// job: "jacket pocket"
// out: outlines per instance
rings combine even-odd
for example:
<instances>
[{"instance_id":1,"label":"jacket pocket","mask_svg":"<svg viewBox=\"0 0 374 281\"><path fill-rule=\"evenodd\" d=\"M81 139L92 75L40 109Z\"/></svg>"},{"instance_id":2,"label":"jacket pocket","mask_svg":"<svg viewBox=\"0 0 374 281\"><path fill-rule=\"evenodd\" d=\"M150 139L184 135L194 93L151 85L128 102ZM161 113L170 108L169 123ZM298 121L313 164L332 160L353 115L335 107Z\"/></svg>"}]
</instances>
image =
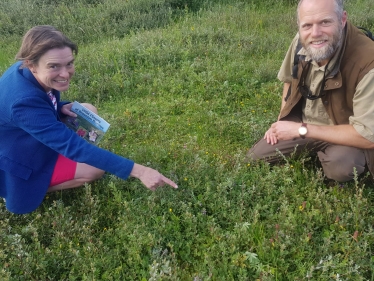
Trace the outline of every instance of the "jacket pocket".
<instances>
[{"instance_id":1,"label":"jacket pocket","mask_svg":"<svg viewBox=\"0 0 374 281\"><path fill-rule=\"evenodd\" d=\"M25 180L28 180L32 172L32 169L22 164L16 162L6 157L2 156L0 156L0 169L15 176Z\"/></svg>"}]
</instances>

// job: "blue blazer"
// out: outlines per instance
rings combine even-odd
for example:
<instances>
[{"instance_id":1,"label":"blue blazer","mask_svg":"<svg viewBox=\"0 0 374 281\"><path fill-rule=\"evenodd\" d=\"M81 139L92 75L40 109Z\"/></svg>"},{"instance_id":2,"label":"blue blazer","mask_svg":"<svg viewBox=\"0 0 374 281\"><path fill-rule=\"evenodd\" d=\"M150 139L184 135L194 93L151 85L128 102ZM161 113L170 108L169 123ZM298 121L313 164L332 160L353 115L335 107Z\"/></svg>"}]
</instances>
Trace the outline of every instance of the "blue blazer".
<instances>
[{"instance_id":1,"label":"blue blazer","mask_svg":"<svg viewBox=\"0 0 374 281\"><path fill-rule=\"evenodd\" d=\"M60 120L61 108L66 102L60 102L60 93L54 90L58 104L57 113L45 91L35 78L28 68L20 68L22 62L17 62L4 73L0 79L0 197L5 198L7 210L20 214L31 212L40 205L48 189L58 154L62 155L77 162L85 163L109 172L123 179L127 179L133 167L134 162L91 144L79 137L76 133L65 126Z\"/></svg>"}]
</instances>

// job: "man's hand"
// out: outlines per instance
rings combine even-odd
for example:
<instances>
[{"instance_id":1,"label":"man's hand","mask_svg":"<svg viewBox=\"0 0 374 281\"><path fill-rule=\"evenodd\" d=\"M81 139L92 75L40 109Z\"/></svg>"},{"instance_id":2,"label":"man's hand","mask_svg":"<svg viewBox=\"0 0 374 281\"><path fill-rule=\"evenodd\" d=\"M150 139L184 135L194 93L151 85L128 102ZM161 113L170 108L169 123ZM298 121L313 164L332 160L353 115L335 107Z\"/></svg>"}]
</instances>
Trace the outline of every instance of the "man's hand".
<instances>
[{"instance_id":1,"label":"man's hand","mask_svg":"<svg viewBox=\"0 0 374 281\"><path fill-rule=\"evenodd\" d=\"M166 183L174 188L178 188L177 184L172 181L161 174L157 171L151 168L140 165L135 163L133 168L130 174L130 176L138 178L147 188L153 191L158 187L164 186Z\"/></svg>"},{"instance_id":2,"label":"man's hand","mask_svg":"<svg viewBox=\"0 0 374 281\"><path fill-rule=\"evenodd\" d=\"M264 139L266 139L268 143L272 145L276 144L279 140L289 140L294 139L299 137L298 129L301 125L301 123L294 122L290 121L278 121L274 123L273 123L269 129L265 134Z\"/></svg>"},{"instance_id":3,"label":"man's hand","mask_svg":"<svg viewBox=\"0 0 374 281\"><path fill-rule=\"evenodd\" d=\"M264 138L267 142L269 144L273 145L277 143L278 141L277 137L276 136L273 132L273 130L271 126L265 133Z\"/></svg>"},{"instance_id":4,"label":"man's hand","mask_svg":"<svg viewBox=\"0 0 374 281\"><path fill-rule=\"evenodd\" d=\"M73 105L73 103L69 103L64 105L63 105L61 109L61 113L65 114L65 115L73 117L77 117L77 113L76 115L75 113L71 111L71 109Z\"/></svg>"}]
</instances>

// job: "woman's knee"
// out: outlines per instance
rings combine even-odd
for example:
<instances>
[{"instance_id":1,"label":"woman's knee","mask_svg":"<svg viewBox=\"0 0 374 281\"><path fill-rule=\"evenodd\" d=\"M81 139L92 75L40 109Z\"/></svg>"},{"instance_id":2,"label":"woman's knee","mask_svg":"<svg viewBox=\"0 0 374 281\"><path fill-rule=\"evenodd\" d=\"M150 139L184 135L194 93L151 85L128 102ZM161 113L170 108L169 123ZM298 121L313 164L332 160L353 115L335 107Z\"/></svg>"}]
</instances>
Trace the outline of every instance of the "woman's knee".
<instances>
[{"instance_id":1,"label":"woman's knee","mask_svg":"<svg viewBox=\"0 0 374 281\"><path fill-rule=\"evenodd\" d=\"M100 179L104 175L105 171L83 163L78 163L75 176L75 179L81 179L85 181L86 182L91 182Z\"/></svg>"},{"instance_id":2,"label":"woman's knee","mask_svg":"<svg viewBox=\"0 0 374 281\"><path fill-rule=\"evenodd\" d=\"M97 169L91 173L91 181L94 181L102 178L105 172L105 171L98 169Z\"/></svg>"},{"instance_id":3,"label":"woman's knee","mask_svg":"<svg viewBox=\"0 0 374 281\"><path fill-rule=\"evenodd\" d=\"M91 104L87 103L82 103L83 106L87 108L93 112L97 114L98 112L97 108Z\"/></svg>"},{"instance_id":4,"label":"woman's knee","mask_svg":"<svg viewBox=\"0 0 374 281\"><path fill-rule=\"evenodd\" d=\"M90 182L101 179L103 176L105 172L105 171L95 168L93 169L92 169L85 174L85 178L86 178L88 182Z\"/></svg>"}]
</instances>

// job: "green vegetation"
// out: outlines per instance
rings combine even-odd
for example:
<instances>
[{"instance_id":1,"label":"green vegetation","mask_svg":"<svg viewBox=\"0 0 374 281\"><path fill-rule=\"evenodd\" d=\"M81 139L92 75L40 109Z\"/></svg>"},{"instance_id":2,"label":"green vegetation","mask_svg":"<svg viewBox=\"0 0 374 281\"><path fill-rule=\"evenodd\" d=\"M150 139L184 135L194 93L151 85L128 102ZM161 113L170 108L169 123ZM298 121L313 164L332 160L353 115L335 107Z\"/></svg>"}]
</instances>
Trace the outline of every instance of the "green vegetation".
<instances>
[{"instance_id":1,"label":"green vegetation","mask_svg":"<svg viewBox=\"0 0 374 281\"><path fill-rule=\"evenodd\" d=\"M62 95L67 99L93 103L98 107L101 115L111 123L111 128L101 143L102 147L156 169L177 182L180 189L161 188L154 192L148 191L139 181L131 179L124 181L108 174L101 180L83 188L48 194L42 205L33 213L21 216L8 213L0 199L0 280L296 280L374 280L374 236L373 185L365 176L345 185L334 184L326 185L316 159L306 157L286 159L282 165L271 167L265 164L248 165L244 161L246 151L276 119L279 110L282 85L276 79L277 72L290 42L296 31L295 18L296 1L174 0L59 0L2 0L0 5L0 74L11 64L23 34L33 25L48 24L56 26L77 42L80 48L76 61L77 72L70 90ZM374 4L372 0L350 0L346 7L352 21L374 31Z\"/></svg>"}]
</instances>

